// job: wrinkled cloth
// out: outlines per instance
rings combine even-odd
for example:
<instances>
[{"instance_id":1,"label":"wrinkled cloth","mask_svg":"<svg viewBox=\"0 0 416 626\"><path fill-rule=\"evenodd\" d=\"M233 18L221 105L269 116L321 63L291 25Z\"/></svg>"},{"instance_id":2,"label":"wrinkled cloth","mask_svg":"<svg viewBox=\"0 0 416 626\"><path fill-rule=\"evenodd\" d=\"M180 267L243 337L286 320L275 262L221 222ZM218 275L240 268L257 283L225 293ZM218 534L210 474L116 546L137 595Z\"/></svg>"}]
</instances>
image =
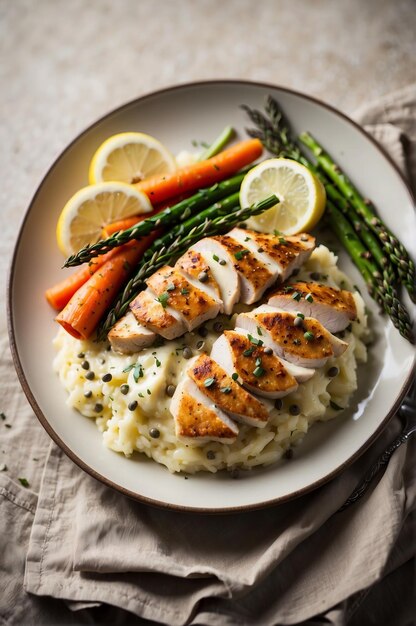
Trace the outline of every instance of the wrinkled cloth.
<instances>
[{"instance_id":1,"label":"wrinkled cloth","mask_svg":"<svg viewBox=\"0 0 416 626\"><path fill-rule=\"evenodd\" d=\"M379 454L401 430L400 420L395 417L368 451L333 481L298 500L265 510L222 516L205 516L154 509L131 500L97 482L74 465L55 444L50 442L29 408L12 369L9 350L5 340L1 342L0 377L4 386L2 408L11 427L7 434L10 447L22 453L9 458L6 448L1 449L0 463L7 459L7 470L0 473L1 516L0 553L0 616L5 624L152 623L203 626L310 624L396 624L411 624L414 574L416 477L414 467L416 443L413 439L395 452L384 474L380 475L360 502L341 513L337 512ZM360 111L357 117L395 159L401 169L416 182L416 170L413 158L416 142L416 85ZM29 489L18 484L24 456L25 475L31 477ZM408 591L408 604L403 602L403 589Z\"/></svg>"}]
</instances>

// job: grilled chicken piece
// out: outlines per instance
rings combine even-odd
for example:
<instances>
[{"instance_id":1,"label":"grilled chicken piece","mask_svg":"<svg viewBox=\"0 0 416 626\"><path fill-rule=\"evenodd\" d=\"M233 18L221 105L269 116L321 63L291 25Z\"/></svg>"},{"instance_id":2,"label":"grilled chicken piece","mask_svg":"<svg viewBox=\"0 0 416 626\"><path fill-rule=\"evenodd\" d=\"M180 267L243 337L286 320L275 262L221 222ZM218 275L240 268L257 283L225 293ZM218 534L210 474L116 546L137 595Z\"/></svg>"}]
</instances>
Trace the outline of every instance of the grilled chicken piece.
<instances>
[{"instance_id":1,"label":"grilled chicken piece","mask_svg":"<svg viewBox=\"0 0 416 626\"><path fill-rule=\"evenodd\" d=\"M277 356L282 357L295 364L309 368L318 368L324 366L329 357L341 355L347 349L348 345L327 331L316 319L306 317L300 326L295 325L296 314L277 310L267 305L263 305L249 313L243 313L237 316L236 326L246 329L255 337L257 328L260 327L266 345L272 347Z\"/></svg>"},{"instance_id":2,"label":"grilled chicken piece","mask_svg":"<svg viewBox=\"0 0 416 626\"><path fill-rule=\"evenodd\" d=\"M175 420L175 431L178 438L189 443L202 443L213 441L230 444L234 442L239 432L238 426L220 409L198 389L197 385L189 378L185 377L177 387L169 408Z\"/></svg>"},{"instance_id":3,"label":"grilled chicken piece","mask_svg":"<svg viewBox=\"0 0 416 626\"><path fill-rule=\"evenodd\" d=\"M200 355L188 372L188 374L202 392L218 407L233 418L253 426L260 427L264 427L267 422L269 415L268 411L265 405L246 391L225 372L212 358L207 355Z\"/></svg>"},{"instance_id":4,"label":"grilled chicken piece","mask_svg":"<svg viewBox=\"0 0 416 626\"><path fill-rule=\"evenodd\" d=\"M240 301L245 304L252 304L261 298L266 289L272 285L275 281L275 274L254 254L249 249L244 243L240 243L234 239L229 234L216 236L211 239L216 241L221 251L216 254L221 258L227 255L235 269L239 273L241 288Z\"/></svg>"},{"instance_id":5,"label":"grilled chicken piece","mask_svg":"<svg viewBox=\"0 0 416 626\"><path fill-rule=\"evenodd\" d=\"M199 252L193 249L189 249L183 256L179 258L175 265L176 268L193 284L197 286L204 291L214 299L220 301L220 312L223 313L223 304L219 288L210 267ZM200 281L201 277L203 278L203 282Z\"/></svg>"},{"instance_id":6,"label":"grilled chicken piece","mask_svg":"<svg viewBox=\"0 0 416 626\"><path fill-rule=\"evenodd\" d=\"M218 315L220 308L219 300L215 300L204 291L196 287L185 278L183 274L176 269L168 266L164 266L154 273L146 282L149 288L155 293L156 297L175 311L181 316L188 331L190 331L209 319L213 319Z\"/></svg>"},{"instance_id":7,"label":"grilled chicken piece","mask_svg":"<svg viewBox=\"0 0 416 626\"><path fill-rule=\"evenodd\" d=\"M311 254L315 247L315 238L307 234L302 234L294 236L275 235L264 233L259 233L255 231L235 228L229 232L229 236L237 240L254 254L260 262L264 263L275 276L282 282L286 280L295 270L303 265Z\"/></svg>"},{"instance_id":8,"label":"grilled chicken piece","mask_svg":"<svg viewBox=\"0 0 416 626\"><path fill-rule=\"evenodd\" d=\"M332 333L338 332L345 329L351 321L355 319L357 314L355 302L351 292L337 289L317 283L300 281L274 291L269 297L268 304L281 310L300 312L306 316L315 318L328 330Z\"/></svg>"},{"instance_id":9,"label":"grilled chicken piece","mask_svg":"<svg viewBox=\"0 0 416 626\"><path fill-rule=\"evenodd\" d=\"M117 322L109 332L108 337L113 350L118 352L130 354L137 352L152 345L156 337L155 333L140 325L130 310L126 315Z\"/></svg>"},{"instance_id":10,"label":"grilled chicken piece","mask_svg":"<svg viewBox=\"0 0 416 626\"><path fill-rule=\"evenodd\" d=\"M211 357L217 361L230 376L236 372L244 387L261 396L271 399L280 398L297 389L298 385L295 378L290 374L278 357L273 354L268 354L263 345L258 345L263 343L261 339L257 339L257 335L250 338L235 331L225 331L215 342L212 348Z\"/></svg>"},{"instance_id":11,"label":"grilled chicken piece","mask_svg":"<svg viewBox=\"0 0 416 626\"><path fill-rule=\"evenodd\" d=\"M177 312L169 306L163 306L161 302L157 300L154 294L148 289L139 294L131 303L130 307L137 321L150 330L159 334L166 339L173 339L183 334L186 330L185 324Z\"/></svg>"},{"instance_id":12,"label":"grilled chicken piece","mask_svg":"<svg viewBox=\"0 0 416 626\"><path fill-rule=\"evenodd\" d=\"M234 305L240 300L241 289L240 282L240 278L233 265L233 260L229 254L222 248L215 238L205 238L193 245L192 252L197 252L209 267L216 283L219 288L221 299L223 303L223 311L228 315L232 313Z\"/></svg>"}]
</instances>

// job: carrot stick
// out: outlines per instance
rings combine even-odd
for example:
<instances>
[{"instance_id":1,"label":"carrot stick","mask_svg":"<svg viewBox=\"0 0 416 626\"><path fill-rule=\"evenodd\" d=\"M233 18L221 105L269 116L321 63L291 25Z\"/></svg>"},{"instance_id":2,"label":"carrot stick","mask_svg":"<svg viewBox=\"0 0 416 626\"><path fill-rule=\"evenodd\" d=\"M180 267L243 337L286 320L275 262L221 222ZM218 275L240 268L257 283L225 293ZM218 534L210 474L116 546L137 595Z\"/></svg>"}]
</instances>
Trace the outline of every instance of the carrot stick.
<instances>
[{"instance_id":1,"label":"carrot stick","mask_svg":"<svg viewBox=\"0 0 416 626\"><path fill-rule=\"evenodd\" d=\"M228 177L256 159L261 155L263 147L259 139L250 139L238 143L209 159L197 162L170 174L158 175L142 181L134 185L140 190L147 194L153 205L185 192L207 187Z\"/></svg>"},{"instance_id":2,"label":"carrot stick","mask_svg":"<svg viewBox=\"0 0 416 626\"><path fill-rule=\"evenodd\" d=\"M103 239L107 238L116 232L126 230L154 213L154 212L144 215L138 215L131 217L122 219L111 223L105 226L102 230L101 236Z\"/></svg>"},{"instance_id":3,"label":"carrot stick","mask_svg":"<svg viewBox=\"0 0 416 626\"><path fill-rule=\"evenodd\" d=\"M56 318L57 322L70 334L77 339L87 339L91 336L105 312L112 302L130 273L149 245L151 241L155 239L158 234L154 233L141 241L133 241L118 249L114 255L109 259L79 288Z\"/></svg>"}]
</instances>

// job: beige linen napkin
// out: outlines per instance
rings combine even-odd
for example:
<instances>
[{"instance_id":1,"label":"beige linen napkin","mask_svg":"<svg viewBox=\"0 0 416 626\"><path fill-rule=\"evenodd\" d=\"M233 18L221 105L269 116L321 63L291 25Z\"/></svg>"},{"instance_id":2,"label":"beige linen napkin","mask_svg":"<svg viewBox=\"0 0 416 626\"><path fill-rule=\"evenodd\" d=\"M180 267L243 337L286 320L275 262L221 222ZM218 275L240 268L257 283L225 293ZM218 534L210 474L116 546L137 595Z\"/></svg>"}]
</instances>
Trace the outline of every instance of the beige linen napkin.
<instances>
[{"instance_id":1,"label":"beige linen napkin","mask_svg":"<svg viewBox=\"0 0 416 626\"><path fill-rule=\"evenodd\" d=\"M327 485L296 501L266 510L227 516L202 516L154 509L135 502L104 486L85 474L51 443L38 499L28 504L35 511L25 572L25 590L32 594L64 599L73 610L104 603L115 606L150 620L178 626L184 624L255 625L295 624L327 611L326 623L343 623L345 610L332 608L356 594L348 609L352 614L371 585L414 555L410 536L416 497L416 477L412 469L411 454L415 452L414 442L400 448L394 455L385 473L362 500L342 513L336 513L376 457L400 430L399 419L394 419L370 450L350 468ZM360 113L370 130L404 169L409 146L416 133L416 86ZM406 120L406 128L396 125L402 120ZM400 545L400 551L392 552L394 545Z\"/></svg>"}]
</instances>

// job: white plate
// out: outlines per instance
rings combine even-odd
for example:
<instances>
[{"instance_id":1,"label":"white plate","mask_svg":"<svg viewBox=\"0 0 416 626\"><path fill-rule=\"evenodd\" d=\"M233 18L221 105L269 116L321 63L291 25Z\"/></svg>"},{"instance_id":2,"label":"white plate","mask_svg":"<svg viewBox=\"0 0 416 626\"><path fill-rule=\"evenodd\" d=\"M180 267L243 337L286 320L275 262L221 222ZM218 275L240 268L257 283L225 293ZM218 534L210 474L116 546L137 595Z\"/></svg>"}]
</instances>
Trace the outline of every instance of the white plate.
<instances>
[{"instance_id":1,"label":"white plate","mask_svg":"<svg viewBox=\"0 0 416 626\"><path fill-rule=\"evenodd\" d=\"M55 243L55 227L61 208L75 191L86 184L89 161L97 146L110 135L124 131L143 131L157 137L175 153L183 149L192 149L192 140L212 139L226 124L232 124L244 137L244 128L249 125L245 113L239 108L242 103L259 108L269 92L275 96L289 117L296 131L308 130L315 134L366 196L372 198L384 220L402 239L409 249L413 249L416 224L412 197L400 173L374 142L356 125L337 111L304 95L268 85L235 81L214 81L180 86L154 93L121 107L96 123L74 140L53 165L38 189L28 209L17 241L9 282L9 329L16 367L24 390L37 416L50 435L74 462L101 481L136 499L161 506L195 511L218 512L256 508L287 500L313 489L332 477L360 454L379 433L397 408L411 380L415 352L385 318L380 317L371 299L366 297L367 304L373 312L377 339L370 352L368 365L359 368L359 388L353 399L350 409L331 422L313 427L292 461L248 473L238 480L232 480L226 472L210 475L202 473L185 481L182 475L172 475L162 466L139 455L132 461L103 447L101 435L93 422L67 407L65 392L52 370L53 351L52 340L58 328L53 322L54 315L42 296L47 287L62 278L62 259ZM341 264L358 285L363 285L359 274L346 258Z\"/></svg>"}]
</instances>

